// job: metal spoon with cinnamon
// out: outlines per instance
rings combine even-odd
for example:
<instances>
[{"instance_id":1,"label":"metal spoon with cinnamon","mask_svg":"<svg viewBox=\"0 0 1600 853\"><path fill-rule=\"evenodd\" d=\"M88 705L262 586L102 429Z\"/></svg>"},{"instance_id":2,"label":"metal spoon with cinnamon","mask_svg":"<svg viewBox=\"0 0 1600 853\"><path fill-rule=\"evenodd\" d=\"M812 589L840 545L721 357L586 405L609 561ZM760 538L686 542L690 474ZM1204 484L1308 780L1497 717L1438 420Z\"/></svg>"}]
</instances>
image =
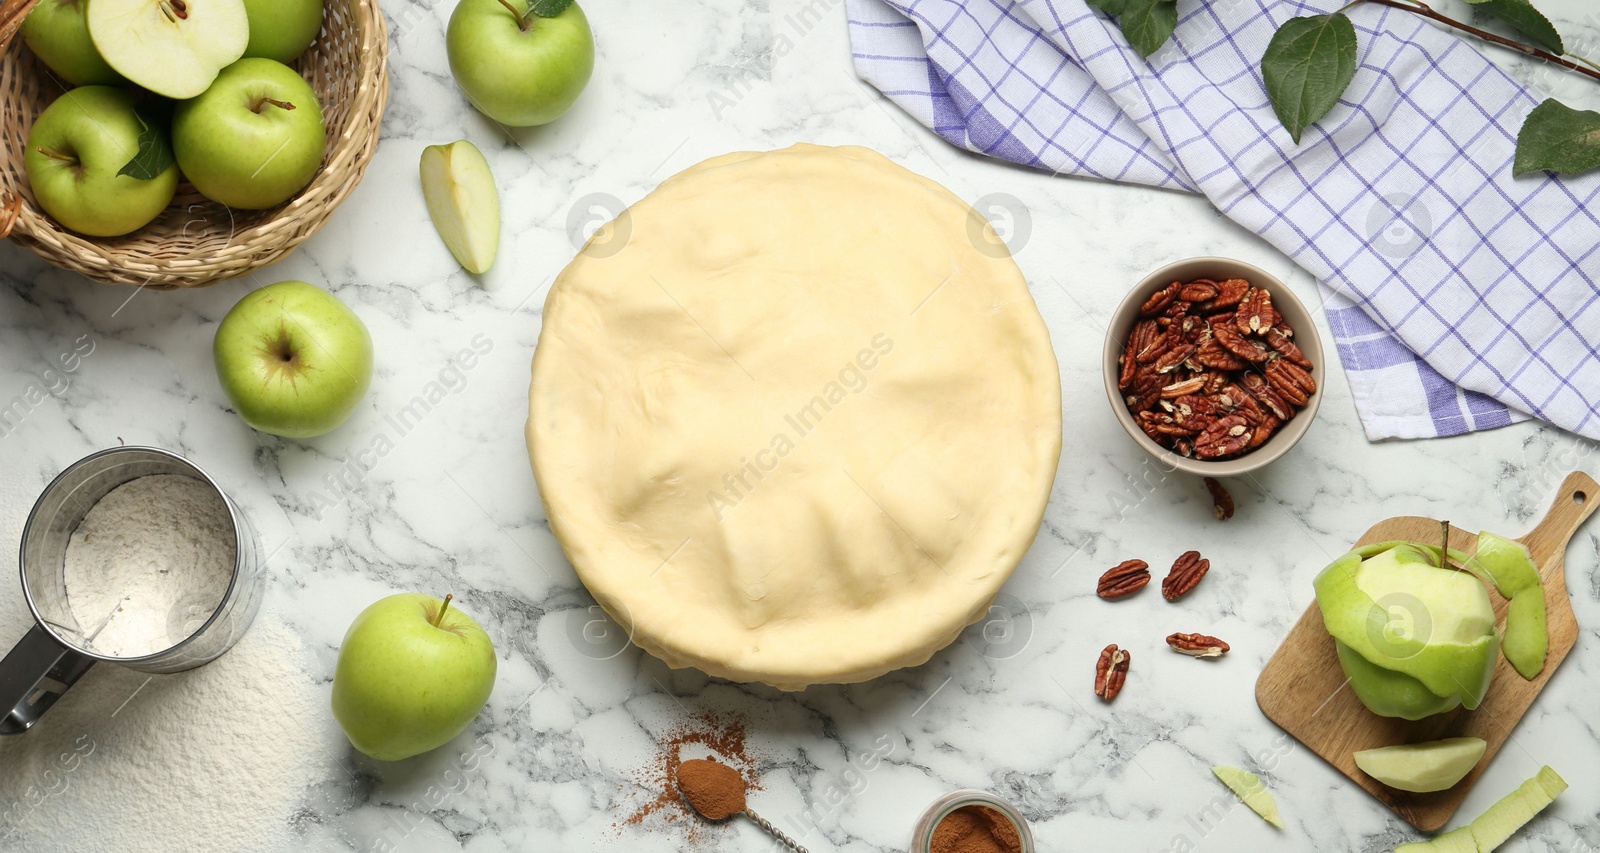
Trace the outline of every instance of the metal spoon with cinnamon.
<instances>
[{"instance_id":1,"label":"metal spoon with cinnamon","mask_svg":"<svg viewBox=\"0 0 1600 853\"><path fill-rule=\"evenodd\" d=\"M703 817L712 821L724 820L736 814L743 814L795 853L808 853L804 848L749 808L746 802L746 782L737 770L714 760L692 759L679 764L677 776L679 790L692 808Z\"/></svg>"}]
</instances>

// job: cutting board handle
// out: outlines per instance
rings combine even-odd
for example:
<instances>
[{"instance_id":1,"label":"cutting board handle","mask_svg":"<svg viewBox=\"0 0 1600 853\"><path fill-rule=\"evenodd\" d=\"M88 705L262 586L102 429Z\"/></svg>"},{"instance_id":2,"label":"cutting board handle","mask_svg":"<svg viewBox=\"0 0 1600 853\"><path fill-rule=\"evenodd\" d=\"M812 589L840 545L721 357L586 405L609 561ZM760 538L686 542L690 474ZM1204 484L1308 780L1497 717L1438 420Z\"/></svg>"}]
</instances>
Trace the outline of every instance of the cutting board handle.
<instances>
[{"instance_id":1,"label":"cutting board handle","mask_svg":"<svg viewBox=\"0 0 1600 853\"><path fill-rule=\"evenodd\" d=\"M1520 540L1536 554L1546 551L1558 554L1564 552L1568 542L1585 521L1600 507L1600 484L1582 471L1574 471L1565 478L1548 512L1536 527Z\"/></svg>"}]
</instances>

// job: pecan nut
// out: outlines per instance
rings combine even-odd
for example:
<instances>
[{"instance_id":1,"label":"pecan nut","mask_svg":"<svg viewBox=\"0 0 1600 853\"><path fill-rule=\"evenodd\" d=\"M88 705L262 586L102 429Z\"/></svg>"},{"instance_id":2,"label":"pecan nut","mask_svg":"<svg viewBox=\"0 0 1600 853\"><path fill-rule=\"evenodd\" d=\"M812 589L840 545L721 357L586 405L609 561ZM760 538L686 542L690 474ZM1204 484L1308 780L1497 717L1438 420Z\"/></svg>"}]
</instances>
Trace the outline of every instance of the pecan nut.
<instances>
[{"instance_id":1,"label":"pecan nut","mask_svg":"<svg viewBox=\"0 0 1600 853\"><path fill-rule=\"evenodd\" d=\"M1204 477L1203 482L1213 500L1213 514L1219 520L1227 520L1234 516L1235 509L1234 502L1230 494L1219 481L1211 477Z\"/></svg>"},{"instance_id":2,"label":"pecan nut","mask_svg":"<svg viewBox=\"0 0 1600 853\"><path fill-rule=\"evenodd\" d=\"M1203 303L1214 299L1219 295L1219 291L1214 282L1206 279L1199 279L1183 286L1178 293L1178 298L1193 303Z\"/></svg>"},{"instance_id":3,"label":"pecan nut","mask_svg":"<svg viewBox=\"0 0 1600 853\"><path fill-rule=\"evenodd\" d=\"M1175 601L1192 591L1209 571L1209 560L1201 557L1198 551L1191 550L1184 553L1178 557L1162 584L1163 597L1168 601Z\"/></svg>"},{"instance_id":4,"label":"pecan nut","mask_svg":"<svg viewBox=\"0 0 1600 853\"><path fill-rule=\"evenodd\" d=\"M1196 455L1203 459L1217 459L1237 453L1248 447L1251 431L1249 423L1242 414L1230 414L1216 420L1196 437L1194 447Z\"/></svg>"},{"instance_id":5,"label":"pecan nut","mask_svg":"<svg viewBox=\"0 0 1600 853\"><path fill-rule=\"evenodd\" d=\"M1265 366L1264 371L1267 381L1282 395L1297 406L1305 405L1310 395L1316 392L1317 388L1316 382L1309 372L1288 360L1282 359L1274 359Z\"/></svg>"},{"instance_id":6,"label":"pecan nut","mask_svg":"<svg viewBox=\"0 0 1600 853\"><path fill-rule=\"evenodd\" d=\"M1199 658L1213 658L1222 656L1230 650L1230 646L1225 642L1215 637L1197 633L1175 633L1167 637L1167 643L1173 650L1183 654Z\"/></svg>"},{"instance_id":7,"label":"pecan nut","mask_svg":"<svg viewBox=\"0 0 1600 853\"><path fill-rule=\"evenodd\" d=\"M1218 323L1213 326L1214 339L1226 350L1239 358L1252 363L1266 361L1271 352L1266 346L1256 340L1248 338L1233 325L1225 323Z\"/></svg>"},{"instance_id":8,"label":"pecan nut","mask_svg":"<svg viewBox=\"0 0 1600 853\"><path fill-rule=\"evenodd\" d=\"M1140 315L1147 317L1151 317L1162 314L1177 298L1182 286L1180 282L1172 282L1145 301L1140 308Z\"/></svg>"},{"instance_id":9,"label":"pecan nut","mask_svg":"<svg viewBox=\"0 0 1600 853\"><path fill-rule=\"evenodd\" d=\"M1293 341L1288 333L1282 328L1273 328L1263 335L1263 339L1281 356L1298 366L1308 370L1312 369L1312 364L1304 355L1302 350Z\"/></svg>"},{"instance_id":10,"label":"pecan nut","mask_svg":"<svg viewBox=\"0 0 1600 853\"><path fill-rule=\"evenodd\" d=\"M1123 688L1129 669L1131 658L1130 654L1113 643L1102 651L1097 662L1094 689L1097 696L1108 702L1114 700Z\"/></svg>"},{"instance_id":11,"label":"pecan nut","mask_svg":"<svg viewBox=\"0 0 1600 853\"><path fill-rule=\"evenodd\" d=\"M1133 594L1148 585L1152 578L1145 561L1134 559L1123 562L1110 569L1101 576L1097 588L1097 595L1103 599L1114 600Z\"/></svg>"},{"instance_id":12,"label":"pecan nut","mask_svg":"<svg viewBox=\"0 0 1600 853\"><path fill-rule=\"evenodd\" d=\"M1281 317L1272 305L1270 293L1260 288L1250 288L1239 304L1236 316L1236 325L1242 334L1265 334L1281 321Z\"/></svg>"}]
</instances>

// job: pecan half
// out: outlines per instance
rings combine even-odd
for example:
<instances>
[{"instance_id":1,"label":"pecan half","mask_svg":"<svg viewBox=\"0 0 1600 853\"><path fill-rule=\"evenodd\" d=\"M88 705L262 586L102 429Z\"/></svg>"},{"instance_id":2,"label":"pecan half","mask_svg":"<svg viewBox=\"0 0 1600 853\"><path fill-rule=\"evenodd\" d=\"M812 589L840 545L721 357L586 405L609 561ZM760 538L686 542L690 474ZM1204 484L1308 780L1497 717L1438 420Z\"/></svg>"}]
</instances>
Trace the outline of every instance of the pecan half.
<instances>
[{"instance_id":1,"label":"pecan half","mask_svg":"<svg viewBox=\"0 0 1600 853\"><path fill-rule=\"evenodd\" d=\"M1219 292L1217 297L1212 300L1207 307L1212 310L1218 311L1236 307L1240 303L1251 288L1249 281L1242 279L1230 279L1216 283Z\"/></svg>"},{"instance_id":2,"label":"pecan half","mask_svg":"<svg viewBox=\"0 0 1600 853\"><path fill-rule=\"evenodd\" d=\"M1274 359L1265 366L1264 371L1267 380L1275 390L1297 406L1304 406L1308 401L1310 395L1316 392L1317 388L1316 382L1309 372L1297 365L1285 359Z\"/></svg>"},{"instance_id":3,"label":"pecan half","mask_svg":"<svg viewBox=\"0 0 1600 853\"><path fill-rule=\"evenodd\" d=\"M1234 516L1235 509L1234 501L1224 486L1217 479L1210 477L1206 477L1202 480L1213 501L1213 514L1219 520L1227 520Z\"/></svg>"},{"instance_id":4,"label":"pecan half","mask_svg":"<svg viewBox=\"0 0 1600 853\"><path fill-rule=\"evenodd\" d=\"M1152 364L1158 373L1168 373L1183 364L1197 349L1196 345L1177 337L1170 343L1168 349Z\"/></svg>"},{"instance_id":5,"label":"pecan half","mask_svg":"<svg viewBox=\"0 0 1600 853\"><path fill-rule=\"evenodd\" d=\"M1292 340L1289 334L1280 328L1273 328L1263 335L1263 339L1267 342L1269 346L1286 359L1300 367L1308 370L1312 369L1312 364L1304 355L1300 348Z\"/></svg>"},{"instance_id":6,"label":"pecan half","mask_svg":"<svg viewBox=\"0 0 1600 853\"><path fill-rule=\"evenodd\" d=\"M1209 301L1216 298L1220 292L1213 281L1200 279L1183 286L1179 291L1178 298L1193 303L1200 303Z\"/></svg>"},{"instance_id":7,"label":"pecan half","mask_svg":"<svg viewBox=\"0 0 1600 853\"><path fill-rule=\"evenodd\" d=\"M1213 336L1201 343L1194 356L1195 361L1204 367L1220 371L1234 371L1243 369L1249 364L1233 354L1217 341L1213 331Z\"/></svg>"},{"instance_id":8,"label":"pecan half","mask_svg":"<svg viewBox=\"0 0 1600 853\"><path fill-rule=\"evenodd\" d=\"M1200 557L1199 552L1191 550L1184 553L1178 557L1162 584L1163 597L1169 601L1175 601L1192 591L1209 571L1209 560Z\"/></svg>"},{"instance_id":9,"label":"pecan half","mask_svg":"<svg viewBox=\"0 0 1600 853\"><path fill-rule=\"evenodd\" d=\"M1250 288L1239 304L1235 323L1242 334L1264 334L1281 321L1281 317L1272 305L1270 293L1260 288Z\"/></svg>"},{"instance_id":10,"label":"pecan half","mask_svg":"<svg viewBox=\"0 0 1600 853\"><path fill-rule=\"evenodd\" d=\"M1283 422L1271 414L1266 414L1262 420L1253 427L1248 447L1253 449L1266 442L1276 431Z\"/></svg>"},{"instance_id":11,"label":"pecan half","mask_svg":"<svg viewBox=\"0 0 1600 853\"><path fill-rule=\"evenodd\" d=\"M1175 633L1167 637L1167 643L1173 650L1183 654L1199 658L1212 658L1219 657L1230 650L1230 646L1225 642L1215 637L1197 633Z\"/></svg>"},{"instance_id":12,"label":"pecan half","mask_svg":"<svg viewBox=\"0 0 1600 853\"><path fill-rule=\"evenodd\" d=\"M1287 420L1293 417L1295 403L1279 391L1277 387L1262 376L1254 373L1247 373L1241 377L1241 383L1251 396L1280 420Z\"/></svg>"},{"instance_id":13,"label":"pecan half","mask_svg":"<svg viewBox=\"0 0 1600 853\"><path fill-rule=\"evenodd\" d=\"M1206 386L1207 378L1203 376L1197 376L1162 387L1161 395L1162 399L1174 399L1199 392Z\"/></svg>"},{"instance_id":14,"label":"pecan half","mask_svg":"<svg viewBox=\"0 0 1600 853\"><path fill-rule=\"evenodd\" d=\"M1160 314L1177 298L1182 286L1180 282L1172 282L1145 301L1140 308L1140 314L1149 318Z\"/></svg>"},{"instance_id":15,"label":"pecan half","mask_svg":"<svg viewBox=\"0 0 1600 853\"><path fill-rule=\"evenodd\" d=\"M1101 577L1097 586L1097 595L1103 599L1114 600L1133 594L1147 585L1152 580L1146 561L1132 559L1119 564L1106 571Z\"/></svg>"},{"instance_id":16,"label":"pecan half","mask_svg":"<svg viewBox=\"0 0 1600 853\"><path fill-rule=\"evenodd\" d=\"M1232 414L1218 419L1196 437L1194 447L1196 455L1203 459L1216 459L1237 453L1248 446L1250 435L1249 423L1243 415Z\"/></svg>"},{"instance_id":17,"label":"pecan half","mask_svg":"<svg viewBox=\"0 0 1600 853\"><path fill-rule=\"evenodd\" d=\"M1213 326L1214 339L1226 350L1239 358L1252 363L1265 361L1272 352L1259 341L1247 338L1232 324L1218 323Z\"/></svg>"},{"instance_id":18,"label":"pecan half","mask_svg":"<svg viewBox=\"0 0 1600 853\"><path fill-rule=\"evenodd\" d=\"M1114 700L1123 688L1128 673L1131 660L1131 655L1113 643L1102 651L1097 662L1094 689L1097 696L1108 702Z\"/></svg>"},{"instance_id":19,"label":"pecan half","mask_svg":"<svg viewBox=\"0 0 1600 853\"><path fill-rule=\"evenodd\" d=\"M1132 411L1137 412L1145 410L1159 401L1161 390L1164 384L1160 376L1146 367L1144 373L1136 374L1133 384L1127 391L1124 400Z\"/></svg>"}]
</instances>

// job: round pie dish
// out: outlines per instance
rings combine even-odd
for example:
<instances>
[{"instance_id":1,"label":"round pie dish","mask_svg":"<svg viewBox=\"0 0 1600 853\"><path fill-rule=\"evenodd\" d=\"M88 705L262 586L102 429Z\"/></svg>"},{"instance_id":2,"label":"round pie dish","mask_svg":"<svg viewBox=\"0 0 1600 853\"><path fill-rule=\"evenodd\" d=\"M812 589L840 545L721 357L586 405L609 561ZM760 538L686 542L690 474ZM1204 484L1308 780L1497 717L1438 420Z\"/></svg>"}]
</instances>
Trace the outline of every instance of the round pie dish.
<instances>
[{"instance_id":1,"label":"round pie dish","mask_svg":"<svg viewBox=\"0 0 1600 853\"><path fill-rule=\"evenodd\" d=\"M1061 445L1060 379L1047 331L1017 266L985 220L951 192L864 148L799 145L777 152L724 154L675 176L600 230L552 285L533 363L527 436L534 472L552 530L589 591L639 646L672 665L795 691L811 684L857 682L925 661L980 617L1035 538L1052 485Z\"/></svg>"},{"instance_id":2,"label":"round pie dish","mask_svg":"<svg viewBox=\"0 0 1600 853\"><path fill-rule=\"evenodd\" d=\"M1103 348L1103 374L1106 392L1113 413L1130 438L1168 468L1199 476L1223 477L1242 475L1261 468L1285 455L1307 432L1320 406L1325 384L1325 357L1312 314L1282 281L1256 266L1241 261L1217 257L1196 257L1168 264L1148 274L1135 284L1112 314ZM1293 418L1283 423L1265 443L1239 456L1218 461L1186 457L1159 444L1143 432L1118 386L1122 350L1146 300L1172 282L1190 282L1198 279L1244 279L1271 294L1273 306L1294 333L1293 339L1312 365L1310 373L1318 388Z\"/></svg>"}]
</instances>

